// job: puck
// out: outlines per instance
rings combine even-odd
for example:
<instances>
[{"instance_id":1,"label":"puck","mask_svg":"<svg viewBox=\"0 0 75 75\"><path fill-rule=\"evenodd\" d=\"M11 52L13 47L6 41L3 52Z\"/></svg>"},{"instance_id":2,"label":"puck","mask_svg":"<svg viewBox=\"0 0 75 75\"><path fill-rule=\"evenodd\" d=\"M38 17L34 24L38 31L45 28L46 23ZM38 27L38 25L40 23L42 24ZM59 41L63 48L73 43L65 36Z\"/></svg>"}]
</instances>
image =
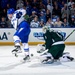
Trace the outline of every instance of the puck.
<instances>
[{"instance_id":1,"label":"puck","mask_svg":"<svg viewBox=\"0 0 75 75\"><path fill-rule=\"evenodd\" d=\"M33 54L30 55L33 56Z\"/></svg>"}]
</instances>

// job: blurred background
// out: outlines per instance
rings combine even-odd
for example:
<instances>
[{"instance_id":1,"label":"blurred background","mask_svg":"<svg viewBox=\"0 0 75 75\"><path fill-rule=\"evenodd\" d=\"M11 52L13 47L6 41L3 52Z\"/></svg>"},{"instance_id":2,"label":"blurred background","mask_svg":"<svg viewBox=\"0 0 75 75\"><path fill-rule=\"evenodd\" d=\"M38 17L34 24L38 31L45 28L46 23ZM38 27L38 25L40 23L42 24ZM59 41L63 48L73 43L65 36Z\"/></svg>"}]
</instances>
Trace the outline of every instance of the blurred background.
<instances>
[{"instance_id":1,"label":"blurred background","mask_svg":"<svg viewBox=\"0 0 75 75\"><path fill-rule=\"evenodd\" d=\"M53 28L74 28L75 26L75 1L73 0L0 0L0 28L13 28L13 26L11 24L10 20L8 20L7 15L7 10L10 8L14 8L16 10L20 8L24 8L27 12L28 13L24 16L25 20L29 22L30 23L30 27L33 28L41 28L46 25L48 25Z\"/></svg>"}]
</instances>

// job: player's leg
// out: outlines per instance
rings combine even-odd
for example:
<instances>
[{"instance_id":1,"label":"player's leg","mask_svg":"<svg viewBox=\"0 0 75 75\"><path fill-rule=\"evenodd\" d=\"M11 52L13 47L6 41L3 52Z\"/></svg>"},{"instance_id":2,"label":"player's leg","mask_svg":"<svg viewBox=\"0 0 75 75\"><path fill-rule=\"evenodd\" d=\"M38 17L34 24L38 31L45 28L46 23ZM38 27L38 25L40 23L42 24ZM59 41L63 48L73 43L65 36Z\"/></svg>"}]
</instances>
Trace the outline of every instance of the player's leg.
<instances>
[{"instance_id":1,"label":"player's leg","mask_svg":"<svg viewBox=\"0 0 75 75\"><path fill-rule=\"evenodd\" d=\"M59 57L61 57L64 50L65 45L63 44L58 44L60 45L55 45L51 46L50 50L48 50L49 54L50 52L54 58L55 59L59 59Z\"/></svg>"},{"instance_id":2,"label":"player's leg","mask_svg":"<svg viewBox=\"0 0 75 75\"><path fill-rule=\"evenodd\" d=\"M65 45L63 44L59 44L61 45L56 45L52 46L50 50L47 51L50 52L54 58L55 59L59 59L61 61L73 61L75 59L68 54L70 53L63 53L64 51Z\"/></svg>"},{"instance_id":3,"label":"player's leg","mask_svg":"<svg viewBox=\"0 0 75 75\"><path fill-rule=\"evenodd\" d=\"M25 37L24 36L21 32L23 31L19 29L15 32L15 33L13 37L14 43L15 45L15 49L11 51L14 53L16 52L19 53L17 52L21 53L21 51L22 53L20 44L21 40L21 37Z\"/></svg>"},{"instance_id":4,"label":"player's leg","mask_svg":"<svg viewBox=\"0 0 75 75\"><path fill-rule=\"evenodd\" d=\"M48 53L44 53L44 54L40 56L40 59L42 63L47 64L47 63L50 64L54 62L54 58L53 58L52 54L47 52Z\"/></svg>"},{"instance_id":5,"label":"player's leg","mask_svg":"<svg viewBox=\"0 0 75 75\"><path fill-rule=\"evenodd\" d=\"M30 56L28 55L30 55L29 52L29 47L28 40L29 36L25 36L25 37L21 39L21 41L23 46L25 57L24 56L23 60L29 60Z\"/></svg>"},{"instance_id":6,"label":"player's leg","mask_svg":"<svg viewBox=\"0 0 75 75\"><path fill-rule=\"evenodd\" d=\"M59 44L57 50L58 48L58 52L56 56L56 59L58 59L62 56L65 49L65 44Z\"/></svg>"},{"instance_id":7,"label":"player's leg","mask_svg":"<svg viewBox=\"0 0 75 75\"><path fill-rule=\"evenodd\" d=\"M20 44L20 40L18 36L14 35L13 37L15 46L15 49L12 50L12 53L21 53L22 52L21 49Z\"/></svg>"},{"instance_id":8,"label":"player's leg","mask_svg":"<svg viewBox=\"0 0 75 75\"><path fill-rule=\"evenodd\" d=\"M62 57L59 58L59 60L64 62L73 61L74 60L73 56L72 58L69 52L64 52L66 53L63 53Z\"/></svg>"},{"instance_id":9,"label":"player's leg","mask_svg":"<svg viewBox=\"0 0 75 75\"><path fill-rule=\"evenodd\" d=\"M29 47L28 43L22 43L23 45L25 57L24 56L23 60L28 60L30 58L29 54L30 56L29 51Z\"/></svg>"}]
</instances>

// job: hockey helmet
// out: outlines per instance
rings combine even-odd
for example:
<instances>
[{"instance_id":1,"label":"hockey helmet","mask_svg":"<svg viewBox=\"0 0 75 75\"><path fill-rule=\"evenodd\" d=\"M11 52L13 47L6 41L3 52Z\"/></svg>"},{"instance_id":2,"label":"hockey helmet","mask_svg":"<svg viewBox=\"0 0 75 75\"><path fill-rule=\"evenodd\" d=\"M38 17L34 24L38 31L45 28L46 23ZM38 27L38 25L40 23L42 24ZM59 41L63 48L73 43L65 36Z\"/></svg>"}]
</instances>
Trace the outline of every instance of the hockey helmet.
<instances>
[{"instance_id":1,"label":"hockey helmet","mask_svg":"<svg viewBox=\"0 0 75 75\"><path fill-rule=\"evenodd\" d=\"M13 14L15 12L14 8L11 8L7 10L7 14Z\"/></svg>"}]
</instances>

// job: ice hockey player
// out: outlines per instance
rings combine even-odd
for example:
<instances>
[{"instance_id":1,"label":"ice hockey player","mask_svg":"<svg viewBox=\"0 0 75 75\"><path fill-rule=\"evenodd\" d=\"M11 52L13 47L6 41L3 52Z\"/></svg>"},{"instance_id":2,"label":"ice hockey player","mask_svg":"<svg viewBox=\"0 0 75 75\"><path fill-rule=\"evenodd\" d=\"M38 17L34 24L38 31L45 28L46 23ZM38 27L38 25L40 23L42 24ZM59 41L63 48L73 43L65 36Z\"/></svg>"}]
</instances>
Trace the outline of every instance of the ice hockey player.
<instances>
[{"instance_id":1,"label":"ice hockey player","mask_svg":"<svg viewBox=\"0 0 75 75\"><path fill-rule=\"evenodd\" d=\"M71 61L75 59L72 57L70 57L69 53L63 53L65 49L65 44L63 40L64 40L63 34L64 33L53 30L49 29L51 28L44 28L46 27L43 28L44 32L45 45L45 49L48 50L40 56L43 58L42 62L45 63L52 63L56 60L65 61Z\"/></svg>"},{"instance_id":2,"label":"ice hockey player","mask_svg":"<svg viewBox=\"0 0 75 75\"><path fill-rule=\"evenodd\" d=\"M20 43L22 43L25 53L25 58L24 56L23 60L29 59L29 48L28 41L29 35L31 31L30 28L30 24L29 26L28 22L26 22L23 16L26 14L26 10L22 8L15 11L14 10L13 8L7 10L8 19L12 20L11 21L11 25L12 24L16 31L13 36L15 47L15 49L11 51L13 52L11 53L15 53L14 54L22 52Z\"/></svg>"}]
</instances>

